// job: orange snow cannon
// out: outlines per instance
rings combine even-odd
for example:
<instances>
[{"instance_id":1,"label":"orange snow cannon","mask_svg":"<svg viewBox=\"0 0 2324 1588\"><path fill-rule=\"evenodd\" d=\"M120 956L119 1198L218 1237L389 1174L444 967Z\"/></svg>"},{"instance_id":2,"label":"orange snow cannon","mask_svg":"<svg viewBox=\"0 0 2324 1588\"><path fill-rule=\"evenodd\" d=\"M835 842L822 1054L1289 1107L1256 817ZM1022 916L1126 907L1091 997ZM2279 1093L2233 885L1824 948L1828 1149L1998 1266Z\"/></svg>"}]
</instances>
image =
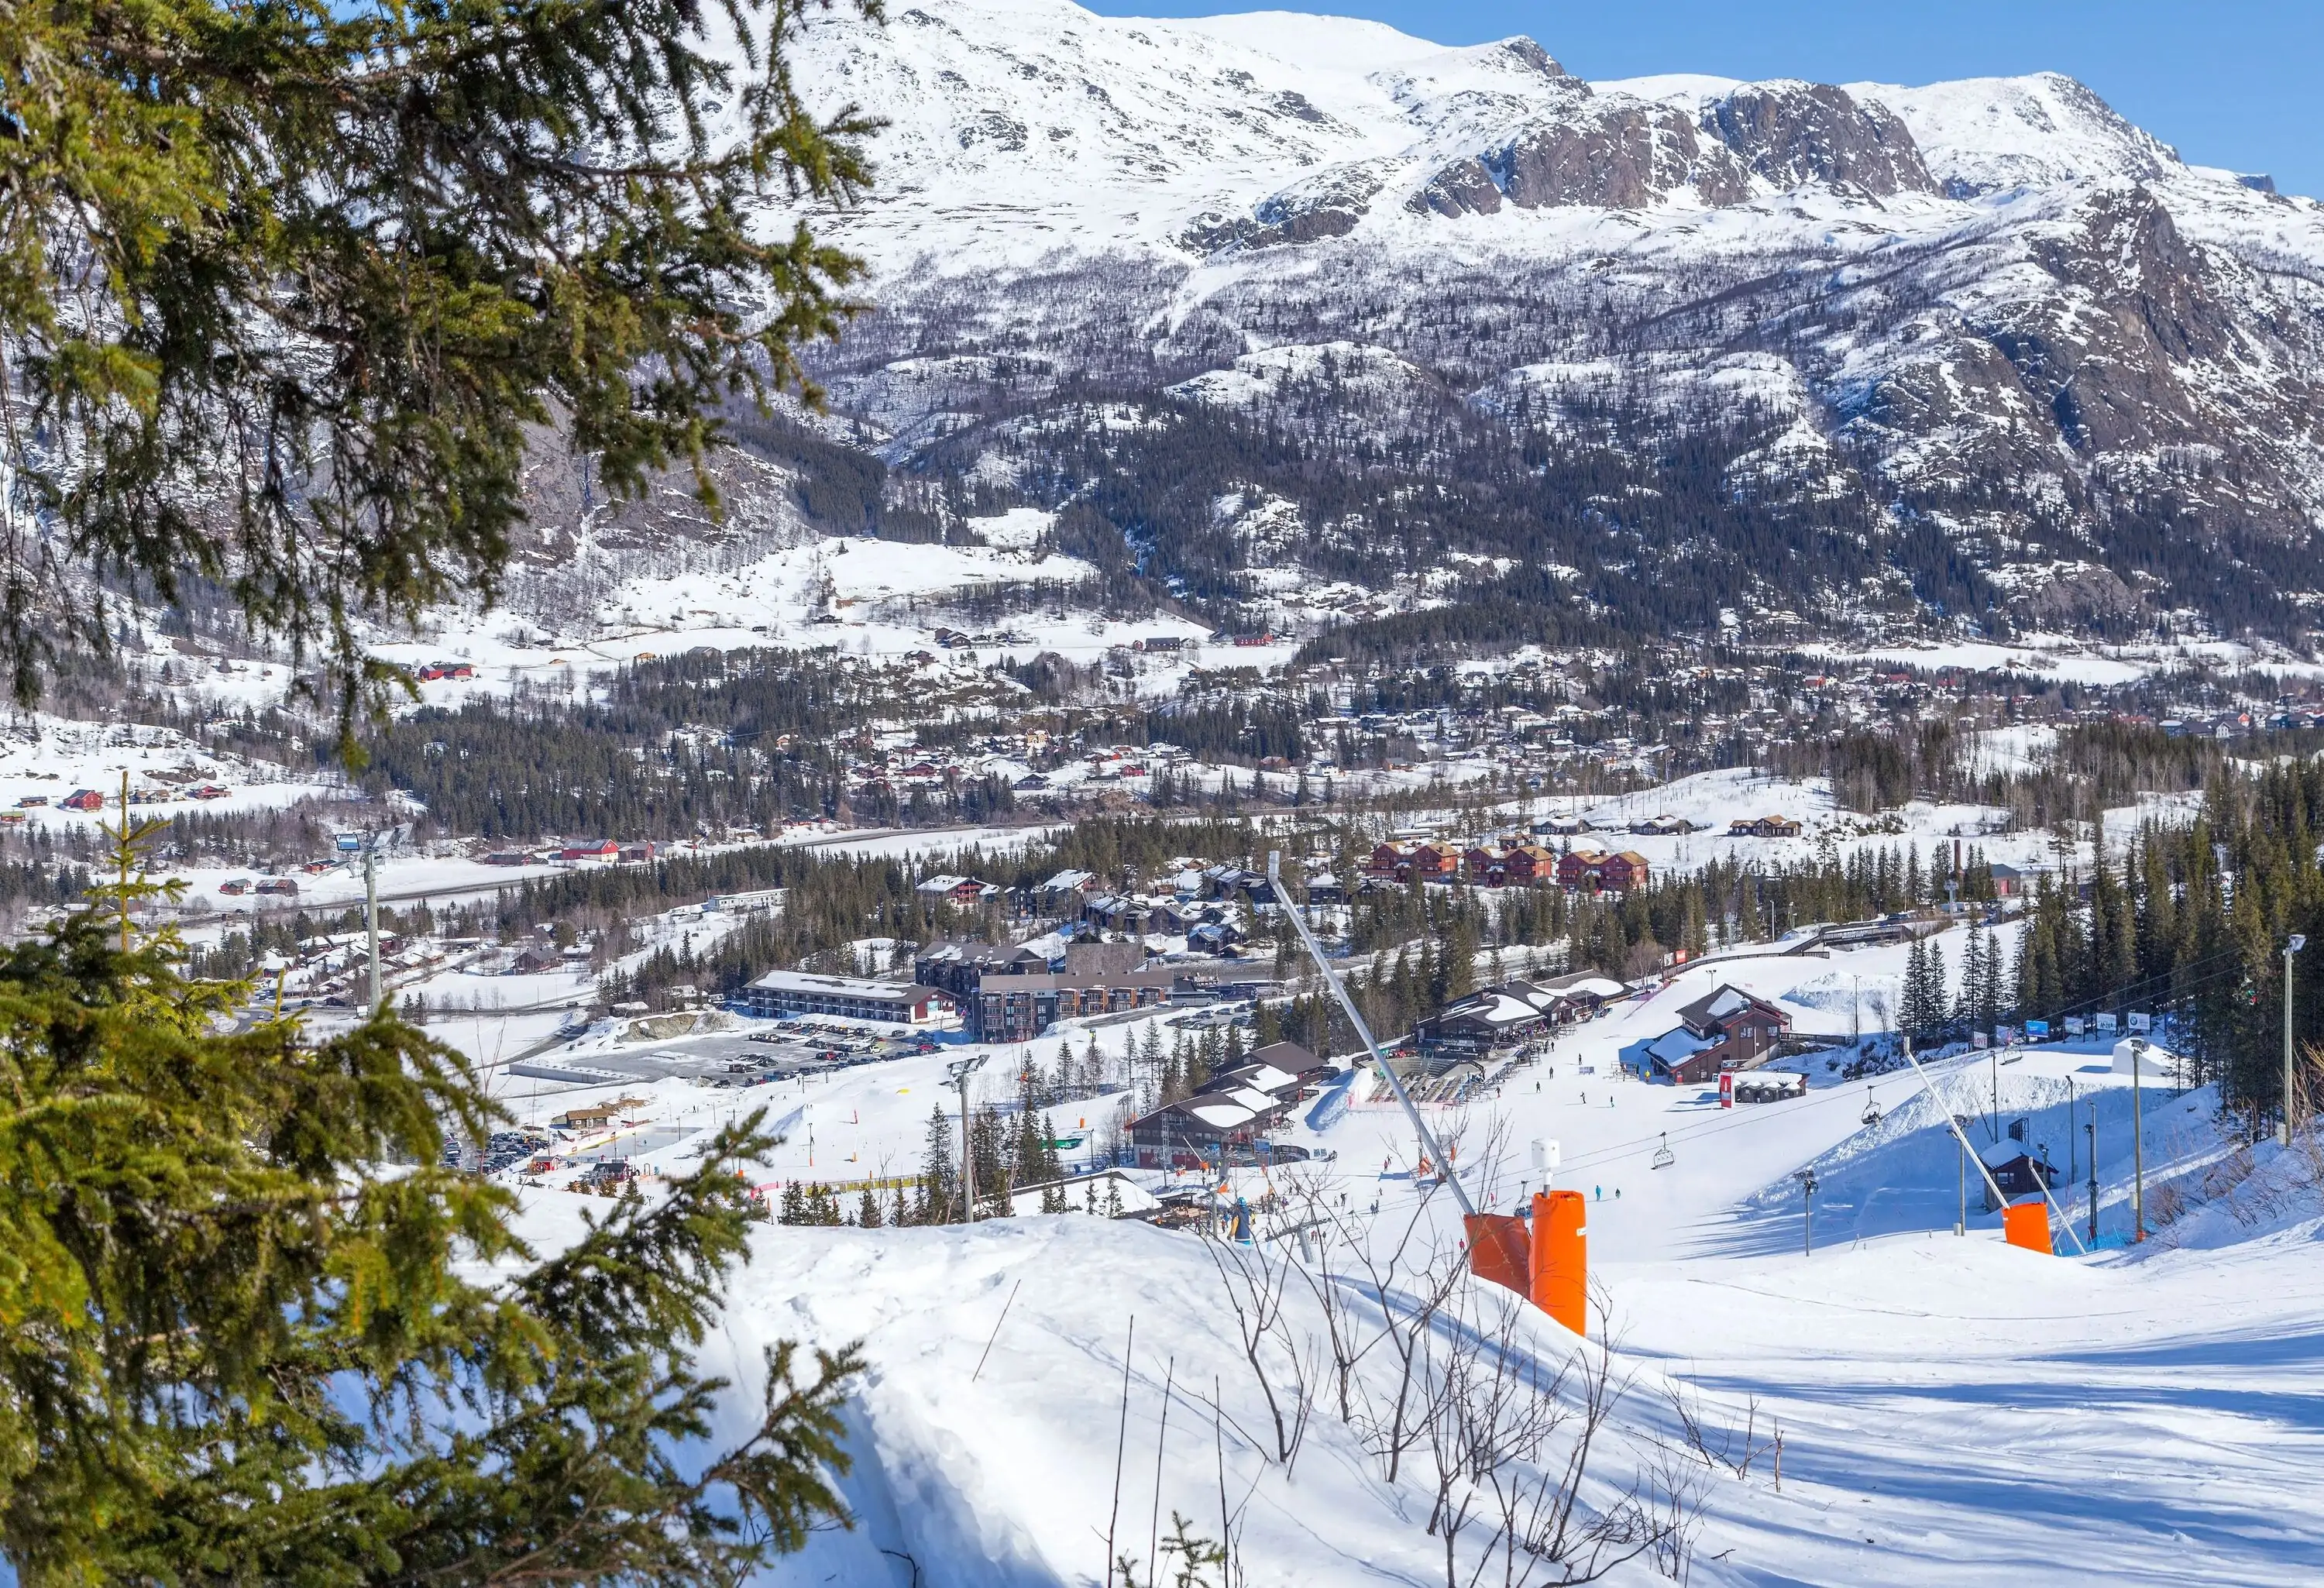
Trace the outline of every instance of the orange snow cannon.
<instances>
[{"instance_id":1,"label":"orange snow cannon","mask_svg":"<svg viewBox=\"0 0 2324 1588\"><path fill-rule=\"evenodd\" d=\"M1579 1190L1557 1190L1536 1193L1532 1206L1531 1299L1554 1320L1579 1336L1587 1333L1586 1204Z\"/></svg>"},{"instance_id":2,"label":"orange snow cannon","mask_svg":"<svg viewBox=\"0 0 2324 1588\"><path fill-rule=\"evenodd\" d=\"M2047 1206L2037 1201L2011 1205L2004 1209L2004 1232L2006 1243L2046 1254L2053 1254L2054 1249Z\"/></svg>"},{"instance_id":3,"label":"orange snow cannon","mask_svg":"<svg viewBox=\"0 0 2324 1588\"><path fill-rule=\"evenodd\" d=\"M1524 1297L1530 1297L1531 1238L1523 1216L1482 1214L1464 1216L1463 1223L1469 1247L1469 1266L1473 1276L1502 1286Z\"/></svg>"}]
</instances>

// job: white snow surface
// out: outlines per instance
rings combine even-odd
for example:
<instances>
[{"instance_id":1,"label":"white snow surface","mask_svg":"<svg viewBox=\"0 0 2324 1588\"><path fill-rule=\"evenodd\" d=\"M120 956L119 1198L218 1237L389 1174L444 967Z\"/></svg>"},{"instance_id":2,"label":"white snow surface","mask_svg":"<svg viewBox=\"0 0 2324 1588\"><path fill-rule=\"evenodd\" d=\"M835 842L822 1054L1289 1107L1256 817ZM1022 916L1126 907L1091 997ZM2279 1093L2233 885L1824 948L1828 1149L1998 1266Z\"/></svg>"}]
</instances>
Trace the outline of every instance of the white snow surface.
<instances>
[{"instance_id":1,"label":"white snow surface","mask_svg":"<svg viewBox=\"0 0 2324 1588\"><path fill-rule=\"evenodd\" d=\"M1708 962L1559 1036L1551 1056L1466 1107L1430 1110L1439 1132L1465 1131L1464 1179L1480 1201L1506 1210L1525 1192L1529 1140L1559 1143L1558 1184L1586 1194L1592 1276L1606 1288L1618 1375L1631 1378L1587 1495L1603 1505L1675 1436L1672 1388L1739 1429L1750 1408L1784 1430L1781 1494L1764 1454L1748 1477L1700 1471L1703 1514L1689 1580L1717 1584L2019 1583L2031 1562L2075 1562L2073 1580L2156 1584L2301 1583L2324 1571L2324 1540L2303 1522L2318 1502L2324 1280L2314 1165L2265 1146L2244 1159L2215 1125L2210 1095L2147 1083L2141 1103L2150 1209L2167 1183L2190 1209L2146 1247L2047 1257L2007 1247L1974 1194L1957 1238L1959 1152L1942 1120L1961 1113L1981 1146L2014 1120L2064 1168L2068 1124L2098 1109L2100 1230L2116 1238L2127 1228L2133 1096L2098 1041L1934 1062L1932 1098L1908 1072L1849 1084L1811 1057L1805 1098L1720 1111L1713 1088L1649 1085L1617 1076L1617 1054L1675 1025L1675 1010L1725 983L1785 1002L1801 1027L1845 1041L1849 1012L1812 995L1843 975L1893 979L1902 948ZM760 1346L779 1337L862 1342L871 1366L849 1404L855 1529L823 1534L771 1583L903 1584L1100 1584L1110 1512L1119 1550L1150 1559L1149 1519L1179 1511L1216 1537L1222 1463L1243 1564L1253 1583L1441 1583L1422 1474L1388 1482L1358 1436L1321 1408L1291 1473L1268 1457L1266 1402L1240 1352L1212 1252L1199 1237L1074 1214L936 1230L762 1229L705 1364L738 1379L731 1430L756 1403ZM912 1169L958 1043L933 1054L741 1093L634 1083L648 1168L682 1171L688 1131L754 1103L805 1112L769 1174L827 1181ZM1362 1240L1418 1227L1453 1239L1450 1196L1415 1191L1411 1132L1392 1104L1361 1101L1329 1130L1288 1138L1339 1155L1313 1171ZM576 1226L584 1198L542 1189L526 1193L530 1227L551 1244ZM1032 1050L1046 1066L1058 1039L1116 1052L1143 1038L1144 1020L1052 1033ZM1572 1338L1530 1316L1518 1337L1545 1364L1567 1359ZM1296 1339L1323 1329L1313 1291L1295 1275L1286 1317ZM1796 1168L1818 1168L1813 1256L1804 1256ZM613 1090L578 1088L512 1102L524 1118ZM2079 1230L2088 1202L2084 1156L2059 1193ZM1119 1511L1113 1492L1125 1355L1134 1317ZM1099 1108L1074 1103L1051 1113L1067 1132L1101 1130ZM987 1074L1013 1070L1024 1049L1001 1048ZM1264 1177L1235 1171L1237 1192L1256 1196ZM1609 1580L1655 1582L1640 1561ZM1958 966L1958 932L1937 938Z\"/></svg>"},{"instance_id":2,"label":"white snow surface","mask_svg":"<svg viewBox=\"0 0 2324 1588\"><path fill-rule=\"evenodd\" d=\"M2295 213L2237 187L2233 173L2190 167L2076 81L2052 72L1924 85L1849 84L1848 92L1903 119L1944 196L1898 194L1878 201L1834 190L1785 190L1757 178L1746 202L1708 213L1684 187L1644 211L1508 208L1450 224L1403 202L1449 162L1486 153L1528 129L1655 101L1693 112L1744 84L1715 77L1672 75L1587 84L1554 66L1555 37L1447 47L1369 21L1276 11L1185 20L1098 16L1064 0L963 0L949 7L897 12L883 28L837 12L812 19L798 59L799 79L817 103L853 103L890 124L872 142L878 187L861 208L827 218L828 229L885 273L1028 269L1061 254L1157 252L1179 260L1189 224L1260 214L1270 198L1292 205L1329 193L1363 212L1358 233L1405 246L1545 252L1718 246L1727 216L1765 243L1784 234L1829 245L1855 231L1868 248L1899 234L1935 235L1973 222L2020 193L2154 180L2239 232L2289 226L2311 256L2320 245L2312 205ZM1246 266L1214 261L1189 285L1196 298Z\"/></svg>"}]
</instances>

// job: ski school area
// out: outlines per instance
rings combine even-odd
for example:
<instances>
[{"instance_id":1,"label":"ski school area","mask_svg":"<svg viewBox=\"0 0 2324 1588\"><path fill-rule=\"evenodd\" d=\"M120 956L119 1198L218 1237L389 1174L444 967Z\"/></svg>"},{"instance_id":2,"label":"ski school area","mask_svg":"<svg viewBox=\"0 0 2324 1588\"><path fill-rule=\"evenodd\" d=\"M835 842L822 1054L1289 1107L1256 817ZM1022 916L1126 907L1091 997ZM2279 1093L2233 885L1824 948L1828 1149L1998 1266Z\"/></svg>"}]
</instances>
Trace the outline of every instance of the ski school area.
<instances>
[{"instance_id":1,"label":"ski school area","mask_svg":"<svg viewBox=\"0 0 2324 1588\"><path fill-rule=\"evenodd\" d=\"M1847 1080L1863 1008L1831 988L1895 973L1895 948L1700 965L1555 1032L1542 1053L1456 1102L1418 1105L1437 1155L1368 1065L1332 1085L1244 1165L1116 1171L1148 1195L1111 1200L1128 1217L1032 1212L965 1225L763 1227L712 1356L752 1399L766 1343L862 1341L873 1367L850 1407L852 1530L817 1537L773 1582L1090 1585L1171 1579L1170 1518L1231 1549L1237 1583L1557 1583L1588 1566L1609 1581L1728 1583L2310 1583L2324 1580L2323 1154L2310 1133L2287 1149L2224 1126L2209 1090L2182 1090L2163 1047L2125 1063L2110 1037L1941 1056ZM726 1092L670 1077L623 1090L652 1168L683 1173L688 1136L761 1101L790 1122L770 1177L898 1186L920 1170L936 1109L957 1118L950 1067L985 1054L972 1100L1012 1096L1026 1045L941 1049ZM1571 1423L1446 1478L1443 1431L1399 1445L1389 1413L1400 1371L1456 1405L1453 1339L1486 1340L1576 1405L1597 1373L1606 1413L1572 1491L1601 1528L1592 1544L1451 1517L1529 1473L1554 1500ZM1784 1011L1814 1047L1768 1069L1805 1077L1803 1092L1743 1103L1716 1083L1648 1082L1623 1060L1724 986ZM1109 1054L1131 1055L1167 1011L1045 1034ZM1093 1155L1124 1095L1051 1110L1052 1128ZM546 1186L523 1193L544 1244L575 1226L587 1201ZM520 1119L594 1095L562 1087L506 1095ZM1554 1209L1555 1228L1503 1221Z\"/></svg>"}]
</instances>

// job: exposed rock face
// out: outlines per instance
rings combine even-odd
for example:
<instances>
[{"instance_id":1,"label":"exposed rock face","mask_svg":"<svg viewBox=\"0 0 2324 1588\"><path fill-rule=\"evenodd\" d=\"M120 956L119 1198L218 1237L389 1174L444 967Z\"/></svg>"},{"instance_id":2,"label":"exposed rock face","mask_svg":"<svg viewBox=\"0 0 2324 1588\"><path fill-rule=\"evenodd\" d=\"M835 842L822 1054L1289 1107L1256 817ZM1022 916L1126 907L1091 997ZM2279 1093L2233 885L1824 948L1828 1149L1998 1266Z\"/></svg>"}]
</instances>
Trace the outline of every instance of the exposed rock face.
<instances>
[{"instance_id":1,"label":"exposed rock face","mask_svg":"<svg viewBox=\"0 0 2324 1588\"><path fill-rule=\"evenodd\" d=\"M1948 616L2022 607L2036 622L2189 606L2289 633L2324 613L2324 207L2186 164L2075 81L2050 76L1909 87L1647 82L1591 88L1527 39L1449 51L1351 23L1303 62L1276 33L1250 44L1240 23L1119 23L1058 5L1056 31L1026 29L1027 0L988 10L970 2L945 22L816 32L821 89L883 116L881 191L828 234L871 261L877 310L810 360L899 472L1009 482L1042 501L1108 468L1148 468L1127 536L1182 495L1198 508L1174 534L1209 545L1209 503L1258 478L1232 429L1298 437L1311 467L1358 498L1376 473L1399 478L1372 518L1277 477L1267 487L1301 501L1297 531L1267 554L1368 581L1390 563L1408 577L1450 549L1590 568L1665 589L1694 561L1734 560L1741 585L1673 616L1690 623L1738 601L1807 612L1852 596L1811 588L1836 559L1890 557ZM1530 480L1610 457L1639 473L1586 499L1596 520L1558 548L1536 542L1544 515L1512 504ZM1641 530L1671 473L1697 458L1720 490L1662 551Z\"/></svg>"},{"instance_id":2,"label":"exposed rock face","mask_svg":"<svg viewBox=\"0 0 2324 1588\"><path fill-rule=\"evenodd\" d=\"M1529 37L1520 35L1503 42L1501 48L1509 55L1547 77L1560 78L1568 78L1570 74L1537 42Z\"/></svg>"},{"instance_id":3,"label":"exposed rock face","mask_svg":"<svg viewBox=\"0 0 2324 1588\"><path fill-rule=\"evenodd\" d=\"M1735 90L1705 111L1703 127L1741 157L1755 173L1787 189L1810 181L1847 185L1876 196L1938 190L1904 121L1881 106L1858 104L1846 90L1829 85L1779 83L1747 85Z\"/></svg>"},{"instance_id":4,"label":"exposed rock face","mask_svg":"<svg viewBox=\"0 0 2324 1588\"><path fill-rule=\"evenodd\" d=\"M1182 239L1186 246L1208 254L1230 248L1254 249L1306 243L1347 235L1365 215L1384 184L1378 173L1359 166L1329 172L1315 181L1297 184L1255 205L1250 217L1201 221L1187 230Z\"/></svg>"},{"instance_id":5,"label":"exposed rock face","mask_svg":"<svg viewBox=\"0 0 2324 1588\"><path fill-rule=\"evenodd\" d=\"M1675 190L1692 184L1706 204L1733 203L1748 194L1748 176L1728 150L1716 144L1706 147L1685 115L1673 107L1618 97L1578 99L1570 115L1524 133L1481 161L1511 204L1521 209L1576 205L1633 209L1655 203ZM1468 206L1488 211L1499 206Z\"/></svg>"},{"instance_id":6,"label":"exposed rock face","mask_svg":"<svg viewBox=\"0 0 2324 1588\"><path fill-rule=\"evenodd\" d=\"M1502 197L1491 173L1480 160L1468 159L1446 167L1435 175L1410 202L1413 208L1432 210L1449 218L1467 214L1493 214L1502 208Z\"/></svg>"}]
</instances>

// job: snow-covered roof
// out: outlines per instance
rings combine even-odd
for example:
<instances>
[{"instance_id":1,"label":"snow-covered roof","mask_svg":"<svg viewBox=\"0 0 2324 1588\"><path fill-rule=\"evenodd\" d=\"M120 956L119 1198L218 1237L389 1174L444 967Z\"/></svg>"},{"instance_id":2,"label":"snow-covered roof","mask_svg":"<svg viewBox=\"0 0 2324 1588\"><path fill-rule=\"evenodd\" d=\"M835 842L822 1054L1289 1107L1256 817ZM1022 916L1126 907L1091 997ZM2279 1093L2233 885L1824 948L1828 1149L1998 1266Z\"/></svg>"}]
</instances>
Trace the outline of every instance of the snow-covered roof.
<instances>
[{"instance_id":1,"label":"snow-covered roof","mask_svg":"<svg viewBox=\"0 0 2324 1588\"><path fill-rule=\"evenodd\" d=\"M1684 1025L1680 1025L1648 1044L1646 1051L1650 1057L1666 1065L1675 1066L1706 1048L1716 1045L1715 1039L1698 1037Z\"/></svg>"},{"instance_id":2,"label":"snow-covered roof","mask_svg":"<svg viewBox=\"0 0 2324 1588\"><path fill-rule=\"evenodd\" d=\"M2033 1157L2039 1159L2041 1156L2034 1143L2006 1135L1997 1140L1977 1143L1977 1150L1982 1161L1989 1168L1999 1168L2023 1157Z\"/></svg>"},{"instance_id":3,"label":"snow-covered roof","mask_svg":"<svg viewBox=\"0 0 2324 1588\"><path fill-rule=\"evenodd\" d=\"M1256 1111L1231 1101L1191 1100L1180 1105L1192 1116L1213 1128L1223 1131L1235 1129L1249 1122L1256 1117Z\"/></svg>"}]
</instances>

